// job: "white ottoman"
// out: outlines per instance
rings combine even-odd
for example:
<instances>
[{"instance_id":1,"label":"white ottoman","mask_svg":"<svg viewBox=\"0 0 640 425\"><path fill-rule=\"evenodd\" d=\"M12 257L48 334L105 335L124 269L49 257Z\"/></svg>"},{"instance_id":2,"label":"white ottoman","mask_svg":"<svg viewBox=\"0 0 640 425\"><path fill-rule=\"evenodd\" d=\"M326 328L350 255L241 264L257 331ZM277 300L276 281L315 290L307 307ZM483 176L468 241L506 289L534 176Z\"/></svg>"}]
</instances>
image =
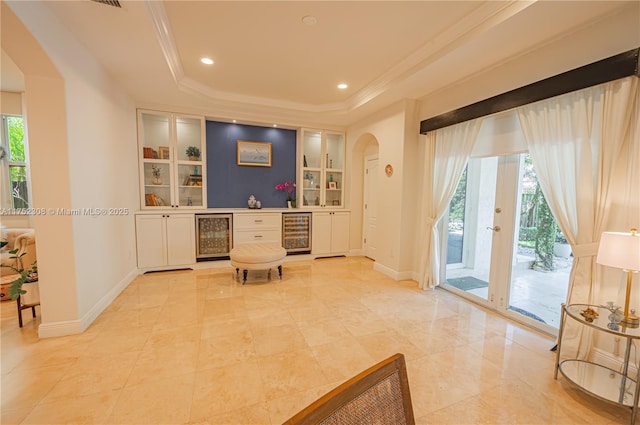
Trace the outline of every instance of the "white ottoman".
<instances>
[{"instance_id":1,"label":"white ottoman","mask_svg":"<svg viewBox=\"0 0 640 425\"><path fill-rule=\"evenodd\" d=\"M271 268L277 267L280 279L282 279L282 264L287 254L286 250L278 244L272 243L257 243L253 244L245 244L234 247L230 253L231 265L236 268L236 275L238 276L239 270L243 269L243 286L246 282L249 270L269 270L269 277L270 279Z\"/></svg>"}]
</instances>

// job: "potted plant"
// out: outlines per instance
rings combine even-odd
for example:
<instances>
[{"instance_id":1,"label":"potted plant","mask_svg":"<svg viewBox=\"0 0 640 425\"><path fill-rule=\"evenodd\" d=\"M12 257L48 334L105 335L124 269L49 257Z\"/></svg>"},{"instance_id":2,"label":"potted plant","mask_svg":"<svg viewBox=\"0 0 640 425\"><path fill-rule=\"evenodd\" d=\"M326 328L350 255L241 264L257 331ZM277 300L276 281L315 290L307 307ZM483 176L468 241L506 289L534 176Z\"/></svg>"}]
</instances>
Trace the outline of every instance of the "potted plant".
<instances>
[{"instance_id":1,"label":"potted plant","mask_svg":"<svg viewBox=\"0 0 640 425\"><path fill-rule=\"evenodd\" d=\"M152 176L153 174L152 182L154 185L158 185L162 184L161 173L161 169L155 165L152 164Z\"/></svg>"},{"instance_id":2,"label":"potted plant","mask_svg":"<svg viewBox=\"0 0 640 425\"><path fill-rule=\"evenodd\" d=\"M295 199L296 183L294 182L287 181L283 183L275 185L275 189L287 193L287 204L289 208L296 208L296 197Z\"/></svg>"},{"instance_id":3,"label":"potted plant","mask_svg":"<svg viewBox=\"0 0 640 425\"><path fill-rule=\"evenodd\" d=\"M559 228L557 229L555 242L554 245L554 255L558 257L565 258L569 258L572 252L571 247L568 243L564 235Z\"/></svg>"},{"instance_id":4,"label":"potted plant","mask_svg":"<svg viewBox=\"0 0 640 425\"><path fill-rule=\"evenodd\" d=\"M1 266L4 267L9 268L15 272L17 277L9 286L8 295L12 300L17 300L19 296L23 296L26 299L22 300L24 304L31 304L39 302L39 293L37 271L37 263L35 260L29 268L25 269L22 264L22 257L27 254L24 252L17 256L18 249L17 248L8 252L13 255L9 258L15 260L15 266L3 265ZM33 287L22 287L26 284L32 284ZM31 289L28 291L25 289Z\"/></svg>"},{"instance_id":5,"label":"potted plant","mask_svg":"<svg viewBox=\"0 0 640 425\"><path fill-rule=\"evenodd\" d=\"M200 150L198 147L194 146L189 146L186 150L186 154L190 160L194 161L195 160L199 160L200 158Z\"/></svg>"}]
</instances>

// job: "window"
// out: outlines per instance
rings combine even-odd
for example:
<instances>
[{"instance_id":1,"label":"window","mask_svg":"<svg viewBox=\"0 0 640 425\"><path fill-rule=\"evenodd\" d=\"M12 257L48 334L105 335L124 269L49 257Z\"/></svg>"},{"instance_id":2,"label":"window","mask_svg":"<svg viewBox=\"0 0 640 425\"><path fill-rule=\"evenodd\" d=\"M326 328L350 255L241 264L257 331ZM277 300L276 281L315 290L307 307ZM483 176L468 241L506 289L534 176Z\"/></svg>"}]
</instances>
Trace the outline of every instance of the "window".
<instances>
[{"instance_id":1,"label":"window","mask_svg":"<svg viewBox=\"0 0 640 425\"><path fill-rule=\"evenodd\" d=\"M9 115L1 115L2 121L2 125L0 137L0 159L2 175L1 184L2 193L1 206L4 209L24 209L30 207L29 181L28 164L28 153L26 147L24 120L23 116Z\"/></svg>"}]
</instances>

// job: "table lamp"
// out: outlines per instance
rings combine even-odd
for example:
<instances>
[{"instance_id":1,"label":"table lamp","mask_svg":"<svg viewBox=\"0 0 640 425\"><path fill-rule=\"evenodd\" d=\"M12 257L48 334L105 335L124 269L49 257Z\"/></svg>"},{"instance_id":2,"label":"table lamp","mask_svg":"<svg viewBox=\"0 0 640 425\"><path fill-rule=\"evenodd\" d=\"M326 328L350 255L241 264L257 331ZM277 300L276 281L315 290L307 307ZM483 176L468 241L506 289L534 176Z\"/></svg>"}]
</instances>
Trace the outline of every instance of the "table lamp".
<instances>
[{"instance_id":1,"label":"table lamp","mask_svg":"<svg viewBox=\"0 0 640 425\"><path fill-rule=\"evenodd\" d=\"M597 256L597 263L606 266L618 268L622 269L627 272L627 281L624 311L624 317L620 323L630 327L638 327L640 319L635 315L629 313L629 303L631 291L632 279L632 274L640 272L640 234L637 234L637 229L631 229L630 233L610 232L606 232L602 233Z\"/></svg>"}]
</instances>

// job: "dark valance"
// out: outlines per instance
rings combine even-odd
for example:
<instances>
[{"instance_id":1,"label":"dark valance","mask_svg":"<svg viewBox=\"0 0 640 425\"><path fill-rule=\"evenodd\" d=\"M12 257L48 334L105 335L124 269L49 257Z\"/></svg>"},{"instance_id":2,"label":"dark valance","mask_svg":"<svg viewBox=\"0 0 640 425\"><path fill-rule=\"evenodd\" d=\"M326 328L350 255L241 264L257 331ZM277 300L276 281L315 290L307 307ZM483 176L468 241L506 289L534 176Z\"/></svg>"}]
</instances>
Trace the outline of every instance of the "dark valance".
<instances>
[{"instance_id":1,"label":"dark valance","mask_svg":"<svg viewBox=\"0 0 640 425\"><path fill-rule=\"evenodd\" d=\"M513 90L431 118L421 121L420 126L420 133L425 134L430 131L521 106L527 104L618 79L640 74L638 63L640 48L631 50L560 74L559 74Z\"/></svg>"}]
</instances>

